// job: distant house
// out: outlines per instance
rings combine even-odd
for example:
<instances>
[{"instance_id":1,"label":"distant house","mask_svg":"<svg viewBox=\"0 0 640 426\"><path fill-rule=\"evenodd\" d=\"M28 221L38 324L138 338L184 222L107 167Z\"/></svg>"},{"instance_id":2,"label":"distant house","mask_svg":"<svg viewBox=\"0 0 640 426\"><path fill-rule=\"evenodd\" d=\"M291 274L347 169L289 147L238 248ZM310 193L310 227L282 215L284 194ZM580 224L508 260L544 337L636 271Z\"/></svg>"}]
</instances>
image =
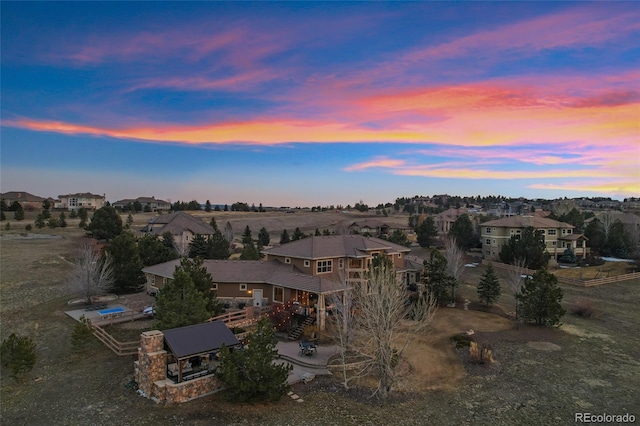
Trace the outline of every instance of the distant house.
<instances>
[{"instance_id":1,"label":"distant house","mask_svg":"<svg viewBox=\"0 0 640 426\"><path fill-rule=\"evenodd\" d=\"M188 246L195 236L199 234L206 237L213 236L214 232L213 228L208 224L204 223L201 219L181 211L171 214L154 216L141 231L144 234L161 235L169 231L173 236L176 247L180 253L186 253Z\"/></svg>"},{"instance_id":2,"label":"distant house","mask_svg":"<svg viewBox=\"0 0 640 426\"><path fill-rule=\"evenodd\" d=\"M358 235L340 235L310 237L264 250L265 260L259 261L204 260L204 265L213 278L217 297L234 306L240 303L261 306L265 304L294 302L309 315L315 316L319 326L323 328L327 305L331 304L331 295L339 293L352 286L364 284L365 273L376 256L385 256L393 262L400 282L408 286L419 282L423 264L404 258L411 251L406 247L375 238L369 238ZM175 260L143 268L147 278L147 290L152 292L160 290L171 279L179 260Z\"/></svg>"},{"instance_id":3,"label":"distant house","mask_svg":"<svg viewBox=\"0 0 640 426\"><path fill-rule=\"evenodd\" d=\"M436 228L440 234L445 234L450 232L451 226L461 215L471 213L465 208L450 208L434 216L434 224ZM473 222L473 216L469 215L470 218Z\"/></svg>"},{"instance_id":4,"label":"distant house","mask_svg":"<svg viewBox=\"0 0 640 426\"><path fill-rule=\"evenodd\" d=\"M106 202L106 195L98 195L90 193L74 193L76 194L59 195L57 200L54 201L54 208L68 210L70 211L82 208L89 210L96 210L102 208Z\"/></svg>"},{"instance_id":5,"label":"distant house","mask_svg":"<svg viewBox=\"0 0 640 426\"><path fill-rule=\"evenodd\" d=\"M112 204L113 207L120 210L124 210L137 201L141 204L143 211L149 211L153 212L162 211L169 211L171 208L171 203L163 200L156 199L153 195L152 197L139 197L135 199L125 199L117 201Z\"/></svg>"},{"instance_id":6,"label":"distant house","mask_svg":"<svg viewBox=\"0 0 640 426\"><path fill-rule=\"evenodd\" d=\"M23 191L11 191L4 193L0 194L0 198L9 206L16 201L20 203L25 210L38 209L42 208L42 203L46 199Z\"/></svg>"},{"instance_id":7,"label":"distant house","mask_svg":"<svg viewBox=\"0 0 640 426\"><path fill-rule=\"evenodd\" d=\"M590 251L586 245L587 239L584 235L574 233L575 227L570 224L547 218L527 215L528 216L513 216L491 221L485 222L480 225L483 256L488 259L498 259L502 246L513 236L519 239L525 228L531 227L542 232L545 240L547 252L555 259L563 255L566 249L571 248L578 257L586 258Z\"/></svg>"}]
</instances>

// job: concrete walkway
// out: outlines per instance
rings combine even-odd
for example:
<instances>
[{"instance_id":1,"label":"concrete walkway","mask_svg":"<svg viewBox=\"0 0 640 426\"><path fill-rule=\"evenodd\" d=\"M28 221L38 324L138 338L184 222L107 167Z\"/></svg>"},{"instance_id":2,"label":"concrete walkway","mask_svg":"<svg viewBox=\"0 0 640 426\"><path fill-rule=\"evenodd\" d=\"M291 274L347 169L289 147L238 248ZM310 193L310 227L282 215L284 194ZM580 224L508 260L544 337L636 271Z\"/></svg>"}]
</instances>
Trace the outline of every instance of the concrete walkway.
<instances>
[{"instance_id":1,"label":"concrete walkway","mask_svg":"<svg viewBox=\"0 0 640 426\"><path fill-rule=\"evenodd\" d=\"M288 384L294 384L300 382L310 374L315 376L322 375L331 375L327 368L327 361L334 355L338 353L337 347L333 345L318 345L317 352L314 356L301 355L298 341L279 341L276 345L280 358L279 362L289 364L293 366L293 370L289 373Z\"/></svg>"}]
</instances>

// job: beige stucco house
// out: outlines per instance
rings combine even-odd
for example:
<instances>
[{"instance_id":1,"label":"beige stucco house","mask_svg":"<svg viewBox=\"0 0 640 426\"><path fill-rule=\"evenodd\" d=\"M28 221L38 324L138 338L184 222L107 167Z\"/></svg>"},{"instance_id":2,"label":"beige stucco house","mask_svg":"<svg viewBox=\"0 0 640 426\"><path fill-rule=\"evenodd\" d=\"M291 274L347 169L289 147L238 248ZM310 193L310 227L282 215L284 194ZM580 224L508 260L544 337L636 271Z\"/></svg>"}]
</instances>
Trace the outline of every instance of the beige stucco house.
<instances>
[{"instance_id":1,"label":"beige stucco house","mask_svg":"<svg viewBox=\"0 0 640 426\"><path fill-rule=\"evenodd\" d=\"M106 195L98 195L90 193L74 193L76 194L59 195L57 200L54 201L54 209L76 210L83 208L89 210L96 210L102 208L106 202Z\"/></svg>"},{"instance_id":2,"label":"beige stucco house","mask_svg":"<svg viewBox=\"0 0 640 426\"><path fill-rule=\"evenodd\" d=\"M181 211L170 214L165 214L156 216L149 220L146 226L141 229L142 234L162 235L167 232L171 233L174 238L174 243L176 248L180 254L184 254L188 252L188 246L195 236L199 234L208 237L213 236L214 232L213 228L208 224L204 223L201 219Z\"/></svg>"}]
</instances>

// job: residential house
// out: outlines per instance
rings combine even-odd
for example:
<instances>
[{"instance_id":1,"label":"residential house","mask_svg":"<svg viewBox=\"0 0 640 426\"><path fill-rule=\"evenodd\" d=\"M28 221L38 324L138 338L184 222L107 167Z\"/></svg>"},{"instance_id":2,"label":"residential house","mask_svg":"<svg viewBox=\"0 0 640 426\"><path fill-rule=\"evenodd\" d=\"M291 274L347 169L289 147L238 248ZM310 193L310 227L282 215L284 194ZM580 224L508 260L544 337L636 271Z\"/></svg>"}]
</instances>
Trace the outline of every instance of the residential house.
<instances>
[{"instance_id":1,"label":"residential house","mask_svg":"<svg viewBox=\"0 0 640 426\"><path fill-rule=\"evenodd\" d=\"M70 211L82 208L89 210L96 210L102 208L106 202L106 195L98 195L90 193L74 193L76 194L59 195L57 200L54 201L54 208L68 210Z\"/></svg>"},{"instance_id":2,"label":"residential house","mask_svg":"<svg viewBox=\"0 0 640 426\"><path fill-rule=\"evenodd\" d=\"M135 199L125 199L114 202L112 206L119 210L123 210L127 208L137 202L139 202L142 207L143 211L149 211L153 212L162 211L169 211L171 208L171 203L161 200L157 199L153 196L151 197L139 197Z\"/></svg>"},{"instance_id":3,"label":"residential house","mask_svg":"<svg viewBox=\"0 0 640 426\"><path fill-rule=\"evenodd\" d=\"M466 214L468 215L470 219L474 222L474 217L471 213L467 208L450 208L434 216L434 224L439 234L446 234L450 232L451 226L461 215Z\"/></svg>"},{"instance_id":4,"label":"residential house","mask_svg":"<svg viewBox=\"0 0 640 426\"><path fill-rule=\"evenodd\" d=\"M46 199L23 191L11 191L4 193L0 194L0 198L9 206L15 202L19 202L22 206L24 210L42 209L42 203Z\"/></svg>"},{"instance_id":5,"label":"residential house","mask_svg":"<svg viewBox=\"0 0 640 426\"><path fill-rule=\"evenodd\" d=\"M583 235L574 233L575 227L569 224L551 219L537 216L525 215L527 216L512 216L486 222L480 225L483 256L488 259L499 259L499 254L503 245L513 236L519 239L525 228L531 227L542 232L545 239L547 252L555 259L563 255L566 249L571 248L578 257L586 258L589 253L589 249L586 245L587 238Z\"/></svg>"},{"instance_id":6,"label":"residential house","mask_svg":"<svg viewBox=\"0 0 640 426\"><path fill-rule=\"evenodd\" d=\"M284 304L293 301L307 314L315 316L319 326L323 328L326 314L332 295L338 295L349 287L364 283L366 270L376 256L386 256L393 262L400 282L409 285L417 283L423 267L420 263L405 258L408 248L383 240L356 235L340 235L311 237L264 250L265 260L255 261L205 260L204 265L213 278L218 298L234 306L250 304L257 306L274 303ZM151 266L142 269L147 277L147 292L159 291L172 278L179 259Z\"/></svg>"},{"instance_id":7,"label":"residential house","mask_svg":"<svg viewBox=\"0 0 640 426\"><path fill-rule=\"evenodd\" d=\"M207 237L213 236L214 232L213 228L198 218L182 211L179 211L172 214L164 214L153 217L141 231L143 234L162 235L167 232L173 235L175 245L179 253L183 254L187 253L189 244L197 234Z\"/></svg>"}]
</instances>

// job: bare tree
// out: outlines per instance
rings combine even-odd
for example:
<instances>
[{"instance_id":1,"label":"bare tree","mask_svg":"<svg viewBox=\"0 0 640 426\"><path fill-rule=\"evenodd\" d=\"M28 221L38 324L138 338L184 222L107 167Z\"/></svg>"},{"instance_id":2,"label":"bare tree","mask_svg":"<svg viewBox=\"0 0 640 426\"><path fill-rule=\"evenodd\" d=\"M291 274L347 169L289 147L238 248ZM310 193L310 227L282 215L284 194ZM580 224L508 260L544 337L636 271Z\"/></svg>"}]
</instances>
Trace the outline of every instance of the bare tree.
<instances>
[{"instance_id":1,"label":"bare tree","mask_svg":"<svg viewBox=\"0 0 640 426\"><path fill-rule=\"evenodd\" d=\"M611 227L614 221L613 215L609 212L607 211L597 217L600 222L601 222L603 226L604 236L605 242L608 241Z\"/></svg>"},{"instance_id":2,"label":"bare tree","mask_svg":"<svg viewBox=\"0 0 640 426\"><path fill-rule=\"evenodd\" d=\"M464 250L458 244L454 236L448 235L444 238L445 256L447 263L447 273L455 279L455 285L452 286L451 293L451 297L452 303L455 303L455 286L459 283L464 271Z\"/></svg>"},{"instance_id":3,"label":"bare tree","mask_svg":"<svg viewBox=\"0 0 640 426\"><path fill-rule=\"evenodd\" d=\"M96 246L88 242L84 242L79 248L77 257L72 271L69 278L69 283L75 288L81 291L86 299L87 303L91 303L94 296L104 294L112 286L114 278L111 260L107 255L102 256Z\"/></svg>"},{"instance_id":4,"label":"bare tree","mask_svg":"<svg viewBox=\"0 0 640 426\"><path fill-rule=\"evenodd\" d=\"M527 265L525 258L516 258L511 265L511 268L507 270L507 277L508 281L511 286L513 291L514 297L520 293L523 280L525 277L524 273L526 269ZM515 303L515 318L516 328L518 328L518 303L516 298Z\"/></svg>"},{"instance_id":5,"label":"bare tree","mask_svg":"<svg viewBox=\"0 0 640 426\"><path fill-rule=\"evenodd\" d=\"M224 231L223 235L225 240L230 243L232 242L234 237L233 233L233 229L231 223L227 221L225 225Z\"/></svg>"},{"instance_id":6,"label":"bare tree","mask_svg":"<svg viewBox=\"0 0 640 426\"><path fill-rule=\"evenodd\" d=\"M358 356L351 346L352 346L354 331L354 307L351 288L341 293L335 293L330 296L330 300L333 307L334 317L334 335L337 341L342 370L342 379L345 390L349 389L349 382L355 379L363 376L363 371L348 370L347 365L358 359Z\"/></svg>"},{"instance_id":7,"label":"bare tree","mask_svg":"<svg viewBox=\"0 0 640 426\"><path fill-rule=\"evenodd\" d=\"M394 384L400 379L397 368L404 350L417 334L429 325L436 311L435 298L420 298L414 303L407 304L406 293L402 285L398 282L395 270L383 261L379 266L371 267L367 273L367 281L353 289L356 314L353 321L353 340L349 343L353 349L369 357L370 361L364 363L360 373L373 373L378 378L378 385L374 394L381 398L387 397Z\"/></svg>"}]
</instances>

